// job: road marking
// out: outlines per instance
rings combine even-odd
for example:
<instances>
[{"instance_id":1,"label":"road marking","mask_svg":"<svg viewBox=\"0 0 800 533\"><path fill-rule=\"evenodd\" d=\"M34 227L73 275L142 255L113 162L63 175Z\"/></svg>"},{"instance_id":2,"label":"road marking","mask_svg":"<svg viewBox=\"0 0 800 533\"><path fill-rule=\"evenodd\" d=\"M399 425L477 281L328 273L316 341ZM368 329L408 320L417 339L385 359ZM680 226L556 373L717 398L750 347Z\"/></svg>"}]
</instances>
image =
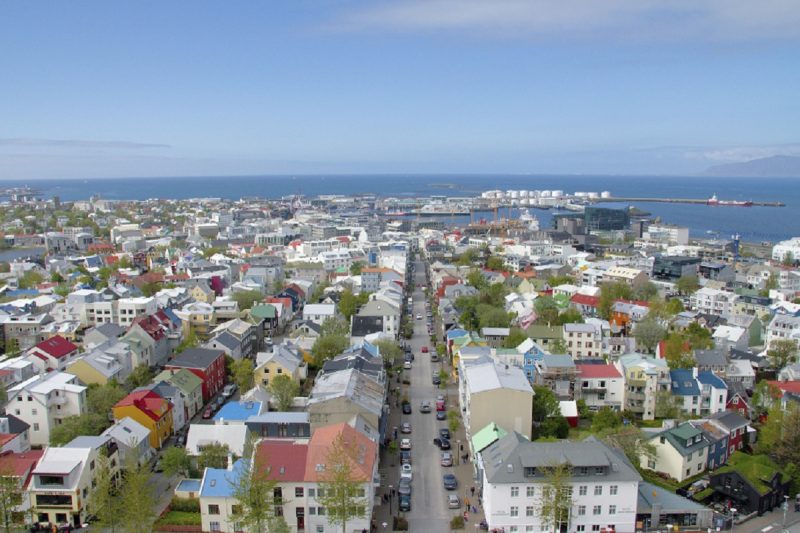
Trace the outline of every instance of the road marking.
<instances>
[{"instance_id":1,"label":"road marking","mask_svg":"<svg viewBox=\"0 0 800 533\"><path fill-rule=\"evenodd\" d=\"M764 533L765 533L773 529L773 526L771 525L761 529L760 531Z\"/></svg>"}]
</instances>

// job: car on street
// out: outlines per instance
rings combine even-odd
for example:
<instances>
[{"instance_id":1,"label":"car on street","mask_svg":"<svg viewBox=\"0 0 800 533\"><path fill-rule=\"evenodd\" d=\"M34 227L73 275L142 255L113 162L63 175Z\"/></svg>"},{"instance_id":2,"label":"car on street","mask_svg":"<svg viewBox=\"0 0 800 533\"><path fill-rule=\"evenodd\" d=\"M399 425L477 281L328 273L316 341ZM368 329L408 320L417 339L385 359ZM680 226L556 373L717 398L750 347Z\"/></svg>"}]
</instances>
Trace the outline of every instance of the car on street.
<instances>
[{"instance_id":1,"label":"car on street","mask_svg":"<svg viewBox=\"0 0 800 533\"><path fill-rule=\"evenodd\" d=\"M209 406L203 411L202 416L203 419L208 419L212 418L213 414L213 406Z\"/></svg>"},{"instance_id":2,"label":"car on street","mask_svg":"<svg viewBox=\"0 0 800 533\"><path fill-rule=\"evenodd\" d=\"M439 360L439 358L437 354L436 353L432 353L431 356L431 362L438 362Z\"/></svg>"},{"instance_id":3,"label":"car on street","mask_svg":"<svg viewBox=\"0 0 800 533\"><path fill-rule=\"evenodd\" d=\"M226 398L223 396L218 396L214 402L214 409L216 410L220 408L225 404Z\"/></svg>"},{"instance_id":4,"label":"car on street","mask_svg":"<svg viewBox=\"0 0 800 533\"><path fill-rule=\"evenodd\" d=\"M405 361L403 365L404 369L408 370L412 369L412 365L411 361L407 361L409 360Z\"/></svg>"},{"instance_id":5,"label":"car on street","mask_svg":"<svg viewBox=\"0 0 800 533\"><path fill-rule=\"evenodd\" d=\"M441 383L441 379L439 375L438 374L434 374L432 377L432 384L436 386L440 385Z\"/></svg>"},{"instance_id":6,"label":"car on street","mask_svg":"<svg viewBox=\"0 0 800 533\"><path fill-rule=\"evenodd\" d=\"M428 346L424 346L421 348L421 352L424 353L429 353L429 349Z\"/></svg>"},{"instance_id":7,"label":"car on street","mask_svg":"<svg viewBox=\"0 0 800 533\"><path fill-rule=\"evenodd\" d=\"M412 462L411 456L411 452L407 450L402 450L404 451L400 451L400 458L401 464L411 464Z\"/></svg>"},{"instance_id":8,"label":"car on street","mask_svg":"<svg viewBox=\"0 0 800 533\"><path fill-rule=\"evenodd\" d=\"M401 466L400 473L400 477L401 479L406 478L411 479L413 478L412 467L410 464L402 464Z\"/></svg>"},{"instance_id":9,"label":"car on street","mask_svg":"<svg viewBox=\"0 0 800 533\"><path fill-rule=\"evenodd\" d=\"M399 510L403 512L409 512L411 509L411 495L400 494L399 497Z\"/></svg>"},{"instance_id":10,"label":"car on street","mask_svg":"<svg viewBox=\"0 0 800 533\"><path fill-rule=\"evenodd\" d=\"M443 400L437 400L436 403L436 410L439 411L445 411L446 409L445 401Z\"/></svg>"},{"instance_id":11,"label":"car on street","mask_svg":"<svg viewBox=\"0 0 800 533\"><path fill-rule=\"evenodd\" d=\"M460 509L461 505L461 502L459 496L455 494L449 494L448 497L448 508L453 509Z\"/></svg>"},{"instance_id":12,"label":"car on street","mask_svg":"<svg viewBox=\"0 0 800 533\"><path fill-rule=\"evenodd\" d=\"M404 494L409 495L412 493L411 479L407 478L400 478L398 485L398 493L402 495Z\"/></svg>"},{"instance_id":13,"label":"car on street","mask_svg":"<svg viewBox=\"0 0 800 533\"><path fill-rule=\"evenodd\" d=\"M440 465L444 467L454 466L453 465L453 457L451 452L442 452L441 456Z\"/></svg>"},{"instance_id":14,"label":"car on street","mask_svg":"<svg viewBox=\"0 0 800 533\"><path fill-rule=\"evenodd\" d=\"M412 446L411 439L407 438L403 438L405 439L401 439L400 444L399 446L401 450L411 450Z\"/></svg>"},{"instance_id":15,"label":"car on street","mask_svg":"<svg viewBox=\"0 0 800 533\"><path fill-rule=\"evenodd\" d=\"M422 413L430 413L431 411L431 406L429 401L423 401L421 402L420 411Z\"/></svg>"},{"instance_id":16,"label":"car on street","mask_svg":"<svg viewBox=\"0 0 800 533\"><path fill-rule=\"evenodd\" d=\"M446 399L445 395L441 393L436 396L436 401L440 401L445 402L446 400Z\"/></svg>"},{"instance_id":17,"label":"car on street","mask_svg":"<svg viewBox=\"0 0 800 533\"><path fill-rule=\"evenodd\" d=\"M222 396L226 398L228 398L234 395L236 391L237 387L235 384L227 384L223 389Z\"/></svg>"},{"instance_id":18,"label":"car on street","mask_svg":"<svg viewBox=\"0 0 800 533\"><path fill-rule=\"evenodd\" d=\"M421 314L417 314L416 316L416 320L422 320L422 318L423 318Z\"/></svg>"},{"instance_id":19,"label":"car on street","mask_svg":"<svg viewBox=\"0 0 800 533\"><path fill-rule=\"evenodd\" d=\"M401 433L406 434L410 434L412 431L412 427L410 422L403 422L400 429Z\"/></svg>"},{"instance_id":20,"label":"car on street","mask_svg":"<svg viewBox=\"0 0 800 533\"><path fill-rule=\"evenodd\" d=\"M441 439L449 440L451 436L448 428L440 428L439 430L439 434Z\"/></svg>"},{"instance_id":21,"label":"car on street","mask_svg":"<svg viewBox=\"0 0 800 533\"><path fill-rule=\"evenodd\" d=\"M452 474L443 474L443 485L446 490L456 490L458 486L458 482L456 476Z\"/></svg>"},{"instance_id":22,"label":"car on street","mask_svg":"<svg viewBox=\"0 0 800 533\"><path fill-rule=\"evenodd\" d=\"M446 420L447 416L446 412L444 411L437 411L436 414L436 419L439 420L443 421Z\"/></svg>"},{"instance_id":23,"label":"car on street","mask_svg":"<svg viewBox=\"0 0 800 533\"><path fill-rule=\"evenodd\" d=\"M405 414L411 414L412 412L411 404L409 403L404 403L402 406L402 413Z\"/></svg>"}]
</instances>

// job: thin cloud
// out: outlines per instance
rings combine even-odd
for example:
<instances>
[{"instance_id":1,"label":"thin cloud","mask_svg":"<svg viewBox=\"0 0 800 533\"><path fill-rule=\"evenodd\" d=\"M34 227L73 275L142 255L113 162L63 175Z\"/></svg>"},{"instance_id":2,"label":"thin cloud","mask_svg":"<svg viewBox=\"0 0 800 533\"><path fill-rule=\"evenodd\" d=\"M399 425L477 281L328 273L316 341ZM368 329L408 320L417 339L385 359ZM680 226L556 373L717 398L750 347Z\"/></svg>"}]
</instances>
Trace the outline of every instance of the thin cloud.
<instances>
[{"instance_id":1,"label":"thin cloud","mask_svg":"<svg viewBox=\"0 0 800 533\"><path fill-rule=\"evenodd\" d=\"M796 143L763 145L718 146L664 146L637 150L644 153L651 153L658 157L682 158L686 160L712 164L735 163L781 155L786 156L795 156L800 155L800 144Z\"/></svg>"},{"instance_id":2,"label":"thin cloud","mask_svg":"<svg viewBox=\"0 0 800 533\"><path fill-rule=\"evenodd\" d=\"M89 148L138 149L172 148L166 144L133 142L123 141L104 141L61 139L21 138L2 138L0 141L0 146L27 147L74 148L82 149Z\"/></svg>"},{"instance_id":3,"label":"thin cloud","mask_svg":"<svg viewBox=\"0 0 800 533\"><path fill-rule=\"evenodd\" d=\"M474 31L502 36L527 37L552 37L562 39L600 37L663 40L680 40L688 38L707 40L794 39L800 37L800 2L793 0L636 0L398 0L346 11L331 26L341 31Z\"/></svg>"}]
</instances>

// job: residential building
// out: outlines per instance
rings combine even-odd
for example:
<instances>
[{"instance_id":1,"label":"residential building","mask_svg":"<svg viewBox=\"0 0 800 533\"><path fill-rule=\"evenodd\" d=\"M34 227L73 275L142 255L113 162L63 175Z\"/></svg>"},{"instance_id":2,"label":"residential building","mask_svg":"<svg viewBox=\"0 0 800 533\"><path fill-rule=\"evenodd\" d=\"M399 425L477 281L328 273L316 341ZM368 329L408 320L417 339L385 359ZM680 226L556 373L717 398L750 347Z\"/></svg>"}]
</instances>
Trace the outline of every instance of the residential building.
<instances>
[{"instance_id":1,"label":"residential building","mask_svg":"<svg viewBox=\"0 0 800 533\"><path fill-rule=\"evenodd\" d=\"M34 376L8 389L8 403L5 411L19 418L31 426L30 433L30 443L35 446L44 446L50 443L50 431L67 417L83 415L87 412L86 397L87 387L80 385L77 377L67 373L55 371L48 374Z\"/></svg>"},{"instance_id":2,"label":"residential building","mask_svg":"<svg viewBox=\"0 0 800 533\"><path fill-rule=\"evenodd\" d=\"M645 455L641 456L641 466L669 476L679 482L705 471L707 467L707 453L710 443L705 439L702 431L687 422L675 427L663 430L651 436L647 441L655 447L655 457L650 457Z\"/></svg>"},{"instance_id":3,"label":"residential building","mask_svg":"<svg viewBox=\"0 0 800 533\"><path fill-rule=\"evenodd\" d=\"M127 463L128 459L132 457L137 463L141 465L145 464L154 457L155 451L149 442L150 430L132 418L128 417L124 417L116 422L102 433L102 436L110 437L117 447L120 455L120 460L123 465Z\"/></svg>"},{"instance_id":4,"label":"residential building","mask_svg":"<svg viewBox=\"0 0 800 533\"><path fill-rule=\"evenodd\" d=\"M657 256L654 260L652 275L655 280L671 282L675 282L682 277L693 275L697 276L697 270L700 263L701 259L697 257L679 256Z\"/></svg>"},{"instance_id":5,"label":"residential building","mask_svg":"<svg viewBox=\"0 0 800 533\"><path fill-rule=\"evenodd\" d=\"M602 341L603 337L601 329L593 323L568 323L563 326L564 330L563 337L568 353L575 359L598 358L602 358Z\"/></svg>"},{"instance_id":6,"label":"residential building","mask_svg":"<svg viewBox=\"0 0 800 533\"><path fill-rule=\"evenodd\" d=\"M792 340L796 343L800 342L800 317L793 316L786 314L775 314L767 326L765 344L768 348L775 340Z\"/></svg>"},{"instance_id":7,"label":"residential building","mask_svg":"<svg viewBox=\"0 0 800 533\"><path fill-rule=\"evenodd\" d=\"M149 441L152 448L159 451L173 431L173 407L170 401L151 390L135 390L112 407L114 419L118 421L129 417L145 427L149 430Z\"/></svg>"},{"instance_id":8,"label":"residential building","mask_svg":"<svg viewBox=\"0 0 800 533\"><path fill-rule=\"evenodd\" d=\"M683 412L695 416L715 414L724 411L727 403L727 385L721 379L711 372L705 371L699 373L696 367L692 369L675 369L670 371L672 395L681 398L680 408Z\"/></svg>"},{"instance_id":9,"label":"residential building","mask_svg":"<svg viewBox=\"0 0 800 533\"><path fill-rule=\"evenodd\" d=\"M622 374L613 364L577 364L576 368L577 372L574 398L578 400L583 400L590 410L598 410L604 407L608 407L616 411L621 411L623 406L625 391L625 384Z\"/></svg>"},{"instance_id":10,"label":"residential building","mask_svg":"<svg viewBox=\"0 0 800 533\"><path fill-rule=\"evenodd\" d=\"M301 353L295 348L285 344L274 346L272 352L262 352L257 355L256 360L256 367L254 373L254 382L267 388L273 378L280 375L287 375L299 384L303 380L307 378L307 366Z\"/></svg>"},{"instance_id":11,"label":"residential building","mask_svg":"<svg viewBox=\"0 0 800 533\"><path fill-rule=\"evenodd\" d=\"M310 416L312 432L327 425L350 421L357 416L363 418L365 427L359 427L359 429L380 440L386 435L388 412L384 410L385 398L385 384L355 368L348 369L332 372L325 371L317 377L308 399L306 409Z\"/></svg>"},{"instance_id":12,"label":"residential building","mask_svg":"<svg viewBox=\"0 0 800 533\"><path fill-rule=\"evenodd\" d=\"M767 455L751 455L736 451L728 460L728 464L710 475L710 488L720 497L736 501L736 508L739 516L754 514L761 515L782 505L787 497L791 496L790 492L791 480Z\"/></svg>"},{"instance_id":13,"label":"residential building","mask_svg":"<svg viewBox=\"0 0 800 533\"><path fill-rule=\"evenodd\" d=\"M57 334L37 344L27 352L28 358L33 362L35 369L39 372L48 372L54 370L63 371L79 352L78 346Z\"/></svg>"},{"instance_id":14,"label":"residential building","mask_svg":"<svg viewBox=\"0 0 800 533\"><path fill-rule=\"evenodd\" d=\"M240 457L244 455L249 436L248 427L243 424L226 425L220 424L190 424L185 447L189 455L198 456L202 451L204 447L214 444L227 446L230 453Z\"/></svg>"},{"instance_id":15,"label":"residential building","mask_svg":"<svg viewBox=\"0 0 800 533\"><path fill-rule=\"evenodd\" d=\"M401 313L401 305L396 305L383 299L379 299L374 293L366 304L362 305L358 312L358 317L380 317L382 320L382 331L396 338L399 332Z\"/></svg>"},{"instance_id":16,"label":"residential building","mask_svg":"<svg viewBox=\"0 0 800 533\"><path fill-rule=\"evenodd\" d=\"M251 435L260 438L268 438L272 439L281 438L287 439L304 438L310 437L311 433L310 415L306 412L265 412L257 416L253 416L248 418L245 423Z\"/></svg>"},{"instance_id":17,"label":"residential building","mask_svg":"<svg viewBox=\"0 0 800 533\"><path fill-rule=\"evenodd\" d=\"M620 282L633 287L641 285L650 280L646 272L635 268L619 266L615 266L606 270L603 280L605 282Z\"/></svg>"},{"instance_id":18,"label":"residential building","mask_svg":"<svg viewBox=\"0 0 800 533\"><path fill-rule=\"evenodd\" d=\"M618 452L592 437L583 441L531 442L517 432L511 432L489 445L478 456L478 468L482 473L483 508L489 528L510 531L615 531L621 533L632 533L637 530L636 521L638 489L641 477L633 466ZM572 497L572 503L563 520L556 524L549 524L542 519L541 504L543 491L548 490L548 469L567 463L572 469L566 482Z\"/></svg>"},{"instance_id":19,"label":"residential building","mask_svg":"<svg viewBox=\"0 0 800 533\"><path fill-rule=\"evenodd\" d=\"M535 372L534 377L534 384L542 386L546 386L555 392L558 398L564 400L572 399L577 377L577 370L575 364L570 355L562 354L552 354L546 353L534 361Z\"/></svg>"},{"instance_id":20,"label":"residential building","mask_svg":"<svg viewBox=\"0 0 800 533\"><path fill-rule=\"evenodd\" d=\"M703 287L691 295L690 299L690 303L693 309L701 313L714 314L726 317L733 314L733 307L738 296L734 293L708 287Z\"/></svg>"},{"instance_id":21,"label":"residential building","mask_svg":"<svg viewBox=\"0 0 800 533\"><path fill-rule=\"evenodd\" d=\"M183 416L184 420L191 420L196 414L202 410L203 404L203 397L202 392L203 380L188 369L169 369L162 372L153 379L154 383L163 382L168 383L177 389L181 394L183 406L185 411Z\"/></svg>"},{"instance_id":22,"label":"residential building","mask_svg":"<svg viewBox=\"0 0 800 533\"><path fill-rule=\"evenodd\" d=\"M128 343L111 340L99 345L95 345L86 352L82 354L66 367L66 372L78 376L82 383L104 385L114 379L119 383L124 383L132 373L133 353Z\"/></svg>"},{"instance_id":23,"label":"residential building","mask_svg":"<svg viewBox=\"0 0 800 533\"><path fill-rule=\"evenodd\" d=\"M620 357L614 364L623 375L625 379L625 398L623 410L631 412L645 420L653 420L655 416L656 399L659 393L670 392L671 380L668 366L664 360L645 356L638 354L629 354Z\"/></svg>"},{"instance_id":24,"label":"residential building","mask_svg":"<svg viewBox=\"0 0 800 533\"><path fill-rule=\"evenodd\" d=\"M203 402L207 403L222 389L226 382L225 359L223 351L203 348L189 348L176 356L165 365L165 370L175 370L186 369L192 372L202 380L202 392Z\"/></svg>"},{"instance_id":25,"label":"residential building","mask_svg":"<svg viewBox=\"0 0 800 533\"><path fill-rule=\"evenodd\" d=\"M336 317L337 313L335 304L307 304L303 309L303 320L311 321L321 326L327 319Z\"/></svg>"}]
</instances>

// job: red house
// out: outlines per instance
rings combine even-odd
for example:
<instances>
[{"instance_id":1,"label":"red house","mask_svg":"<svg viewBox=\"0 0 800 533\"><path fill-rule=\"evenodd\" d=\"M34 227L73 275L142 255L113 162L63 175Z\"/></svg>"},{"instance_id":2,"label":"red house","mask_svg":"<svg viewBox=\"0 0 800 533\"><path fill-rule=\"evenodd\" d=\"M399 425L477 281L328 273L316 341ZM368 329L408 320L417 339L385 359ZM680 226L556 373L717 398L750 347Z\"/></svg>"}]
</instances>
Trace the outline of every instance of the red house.
<instances>
[{"instance_id":1,"label":"red house","mask_svg":"<svg viewBox=\"0 0 800 533\"><path fill-rule=\"evenodd\" d=\"M64 370L71 358L78 353L78 347L68 340L63 337L57 335L39 343L29 350L28 354L35 356L34 365L38 371Z\"/></svg>"},{"instance_id":2,"label":"red house","mask_svg":"<svg viewBox=\"0 0 800 533\"><path fill-rule=\"evenodd\" d=\"M179 369L185 368L199 377L203 381L202 386L203 402L207 402L224 387L226 378L225 355L222 350L199 348L191 348L182 352L164 366L166 370Z\"/></svg>"},{"instance_id":3,"label":"red house","mask_svg":"<svg viewBox=\"0 0 800 533\"><path fill-rule=\"evenodd\" d=\"M750 407L749 402L745 394L738 392L736 392L730 395L726 403L726 410L736 412L745 418L750 419Z\"/></svg>"}]
</instances>

